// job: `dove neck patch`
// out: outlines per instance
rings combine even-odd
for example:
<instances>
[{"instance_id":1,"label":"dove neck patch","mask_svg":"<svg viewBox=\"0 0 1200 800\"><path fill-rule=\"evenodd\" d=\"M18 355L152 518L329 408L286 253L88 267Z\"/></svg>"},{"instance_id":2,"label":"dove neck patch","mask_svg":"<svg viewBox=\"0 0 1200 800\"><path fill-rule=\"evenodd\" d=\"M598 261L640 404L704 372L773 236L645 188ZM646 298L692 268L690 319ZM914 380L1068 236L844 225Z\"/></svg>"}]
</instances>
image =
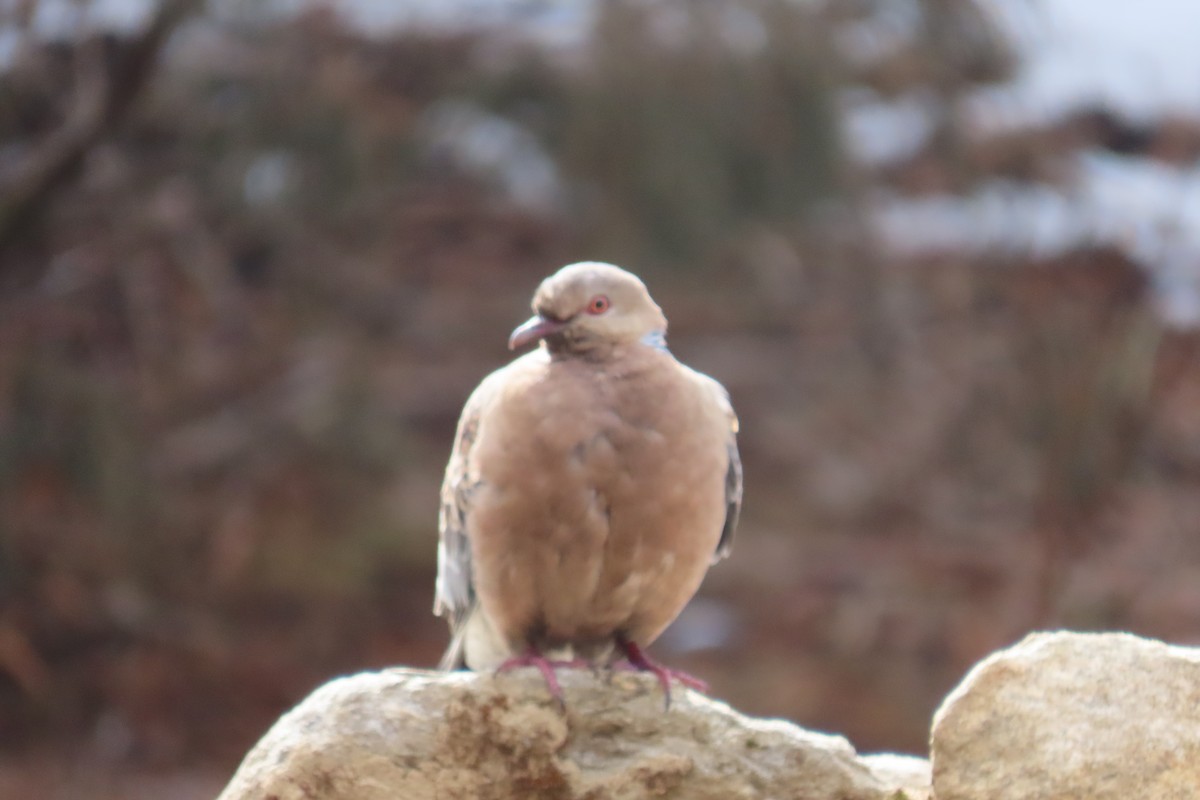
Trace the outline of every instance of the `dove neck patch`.
<instances>
[{"instance_id":1,"label":"dove neck patch","mask_svg":"<svg viewBox=\"0 0 1200 800\"><path fill-rule=\"evenodd\" d=\"M663 351L668 351L665 332L661 330L655 330L647 333L640 338L640 343L650 346Z\"/></svg>"}]
</instances>

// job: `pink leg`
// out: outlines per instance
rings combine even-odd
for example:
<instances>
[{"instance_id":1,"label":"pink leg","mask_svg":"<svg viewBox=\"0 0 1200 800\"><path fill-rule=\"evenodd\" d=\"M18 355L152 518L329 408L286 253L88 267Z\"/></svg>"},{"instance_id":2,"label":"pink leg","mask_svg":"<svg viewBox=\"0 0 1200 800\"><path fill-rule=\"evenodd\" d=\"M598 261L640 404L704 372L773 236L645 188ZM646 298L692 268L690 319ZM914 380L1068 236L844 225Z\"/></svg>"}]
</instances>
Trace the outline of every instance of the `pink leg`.
<instances>
[{"instance_id":1,"label":"pink leg","mask_svg":"<svg viewBox=\"0 0 1200 800\"><path fill-rule=\"evenodd\" d=\"M501 674L517 668L531 666L536 668L541 674L551 695L561 705L565 704L562 689L555 673L555 668L576 668L588 665L581 658L569 661L553 661L547 659L531 644L523 654L511 657L506 660L497 667L495 673Z\"/></svg>"},{"instance_id":2,"label":"pink leg","mask_svg":"<svg viewBox=\"0 0 1200 800\"><path fill-rule=\"evenodd\" d=\"M617 636L617 645L624 653L631 667L637 670L650 672L656 676L659 681L664 693L666 705L669 709L671 699L670 682L673 679L688 687L701 692L707 692L708 687L705 682L682 671L672 669L660 664L649 657L636 643L621 636Z\"/></svg>"}]
</instances>

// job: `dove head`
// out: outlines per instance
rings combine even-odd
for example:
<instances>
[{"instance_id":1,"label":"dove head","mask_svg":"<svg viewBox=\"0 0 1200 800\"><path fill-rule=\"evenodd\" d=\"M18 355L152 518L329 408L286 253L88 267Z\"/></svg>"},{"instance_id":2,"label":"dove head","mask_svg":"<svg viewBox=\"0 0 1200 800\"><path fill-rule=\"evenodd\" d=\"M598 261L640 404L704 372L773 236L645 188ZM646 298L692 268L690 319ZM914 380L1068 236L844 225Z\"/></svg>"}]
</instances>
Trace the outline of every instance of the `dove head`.
<instances>
[{"instance_id":1,"label":"dove head","mask_svg":"<svg viewBox=\"0 0 1200 800\"><path fill-rule=\"evenodd\" d=\"M642 341L653 344L662 344L668 323L660 308L651 298L644 284L634 275L614 265L597 262L582 262L566 266L544 280L535 293L532 304L535 316L514 330L509 341L509 349L516 349L538 340L543 340L552 353L588 353Z\"/></svg>"}]
</instances>

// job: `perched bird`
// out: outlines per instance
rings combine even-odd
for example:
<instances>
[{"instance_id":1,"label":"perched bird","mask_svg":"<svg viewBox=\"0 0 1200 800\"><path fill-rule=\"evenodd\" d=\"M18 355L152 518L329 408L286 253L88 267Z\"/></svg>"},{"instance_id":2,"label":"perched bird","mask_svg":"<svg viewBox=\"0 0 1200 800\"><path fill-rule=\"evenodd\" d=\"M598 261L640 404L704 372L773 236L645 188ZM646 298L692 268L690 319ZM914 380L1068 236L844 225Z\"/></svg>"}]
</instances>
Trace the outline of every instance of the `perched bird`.
<instances>
[{"instance_id":1,"label":"perched bird","mask_svg":"<svg viewBox=\"0 0 1200 800\"><path fill-rule=\"evenodd\" d=\"M641 650L660 635L696 592L710 564L728 554L742 502L742 471L736 443L737 420L723 386L677 361L666 347L666 319L637 276L610 264L584 262L566 266L543 281L532 299L533 317L513 331L508 346L514 350L539 341L541 346L488 376L470 396L461 416L441 492L439 562L434 612L448 619L453 637L441 666L479 670L534 666L541 670L551 692L561 700L554 667L612 664L623 655L632 667L656 673L669 700L669 678L701 686L699 681L655 663Z\"/></svg>"}]
</instances>

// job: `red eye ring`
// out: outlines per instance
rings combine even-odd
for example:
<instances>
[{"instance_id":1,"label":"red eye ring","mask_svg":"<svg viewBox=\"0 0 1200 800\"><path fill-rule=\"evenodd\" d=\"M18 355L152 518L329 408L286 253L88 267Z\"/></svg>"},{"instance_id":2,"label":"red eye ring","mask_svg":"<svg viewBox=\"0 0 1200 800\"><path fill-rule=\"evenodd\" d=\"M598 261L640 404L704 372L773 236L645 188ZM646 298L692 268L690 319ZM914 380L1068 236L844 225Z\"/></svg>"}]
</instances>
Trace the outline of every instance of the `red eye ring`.
<instances>
[{"instance_id":1,"label":"red eye ring","mask_svg":"<svg viewBox=\"0 0 1200 800\"><path fill-rule=\"evenodd\" d=\"M587 313L594 315L602 314L610 308L610 299L605 295L595 295L588 303L586 307Z\"/></svg>"}]
</instances>

